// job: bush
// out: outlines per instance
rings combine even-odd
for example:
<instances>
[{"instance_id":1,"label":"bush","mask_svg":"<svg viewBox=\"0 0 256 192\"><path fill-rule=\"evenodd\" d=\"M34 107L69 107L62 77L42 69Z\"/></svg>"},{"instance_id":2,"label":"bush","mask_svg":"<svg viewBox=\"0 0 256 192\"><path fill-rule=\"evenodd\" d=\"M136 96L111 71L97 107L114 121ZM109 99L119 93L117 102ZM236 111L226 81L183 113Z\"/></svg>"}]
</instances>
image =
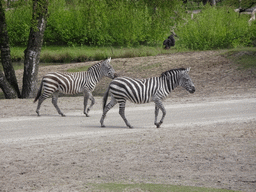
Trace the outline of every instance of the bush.
<instances>
[{"instance_id":1,"label":"bush","mask_svg":"<svg viewBox=\"0 0 256 192\"><path fill-rule=\"evenodd\" d=\"M170 29L173 24L172 20L170 18L172 14L174 14L173 10L177 5L181 5L181 1L175 0L165 1L167 0L151 1L145 0L141 1L125 0L67 0L51 0L49 4L48 11L49 15L44 36L44 43L47 45L89 45L102 46L107 45L130 46L142 44L157 44L162 43L165 38L170 34ZM12 45L25 45L29 34L31 15L31 5L19 6L13 10L7 12L7 22L10 39Z\"/></svg>"},{"instance_id":2,"label":"bush","mask_svg":"<svg viewBox=\"0 0 256 192\"><path fill-rule=\"evenodd\" d=\"M26 6L23 5L14 9L9 9L11 10L6 11L7 29L8 31L9 41L12 46L14 45L19 46L23 46L27 44L30 30L30 22L32 18L32 12L30 6L30 4Z\"/></svg>"},{"instance_id":3,"label":"bush","mask_svg":"<svg viewBox=\"0 0 256 192\"><path fill-rule=\"evenodd\" d=\"M224 48L231 48L236 47L239 45L249 45L252 40L253 34L253 27L249 27L248 20L249 20L248 15L240 15L230 8L226 7L222 7L218 8L209 6L206 6L202 11L202 12L194 16L194 19L188 19L188 22L185 24L180 24L177 28L177 33L179 40L176 44L178 48L184 48L196 50L204 50Z\"/></svg>"}]
</instances>

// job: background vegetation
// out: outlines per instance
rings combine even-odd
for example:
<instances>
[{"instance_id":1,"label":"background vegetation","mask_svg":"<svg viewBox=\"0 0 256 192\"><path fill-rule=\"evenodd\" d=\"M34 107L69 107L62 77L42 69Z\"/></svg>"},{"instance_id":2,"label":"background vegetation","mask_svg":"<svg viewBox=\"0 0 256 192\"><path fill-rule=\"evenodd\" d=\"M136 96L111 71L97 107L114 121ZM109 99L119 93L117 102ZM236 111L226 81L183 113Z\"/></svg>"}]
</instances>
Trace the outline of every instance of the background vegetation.
<instances>
[{"instance_id":1,"label":"background vegetation","mask_svg":"<svg viewBox=\"0 0 256 192\"><path fill-rule=\"evenodd\" d=\"M141 0L143 1L121 0L50 0L49 7L49 16L44 39L44 43L47 45L67 45L71 46L80 45L90 45L99 46L108 45L129 46L143 44L154 44L163 40L170 34L170 26L174 25L174 20L169 19L171 15L175 15L173 11L178 9L183 1L173 0L159 0L156 6L153 1ZM31 16L31 0L23 2L23 1L13 9L7 11L6 15L10 41L11 45L20 46L26 45L29 31Z\"/></svg>"},{"instance_id":2,"label":"background vegetation","mask_svg":"<svg viewBox=\"0 0 256 192\"><path fill-rule=\"evenodd\" d=\"M203 8L201 13L194 15L193 19L187 17L187 24L179 23L176 32L179 38L179 42L176 44L178 49L185 48L195 50L223 49L224 48L232 48L240 46L250 46L255 39L256 35L256 22L254 22L249 26L248 21L251 15L244 15L234 12L234 8L225 6L221 7L212 7L208 5Z\"/></svg>"},{"instance_id":3,"label":"background vegetation","mask_svg":"<svg viewBox=\"0 0 256 192\"><path fill-rule=\"evenodd\" d=\"M44 46L58 45L63 46L92 46L97 47L108 46L131 47L129 46L147 45L161 47L163 42L170 34L172 28L178 36L176 43L176 49L181 50L185 49L200 50L231 48L239 46L251 46L256 39L256 24L255 20L250 26L248 22L250 15L244 15L234 12L234 8L239 7L239 1L233 0L229 0L223 1L215 7L211 7L208 3L205 7L202 3L195 1L190 1L186 4L178 0L143 0L139 1L127 0L50 0L49 7L49 16L44 38ZM27 1L18 1L11 6L15 7L6 11L7 24L10 41L11 46L26 46L29 33L31 18L31 0ZM196 14L192 20L191 15L187 12L194 9L201 9L202 13Z\"/></svg>"}]
</instances>

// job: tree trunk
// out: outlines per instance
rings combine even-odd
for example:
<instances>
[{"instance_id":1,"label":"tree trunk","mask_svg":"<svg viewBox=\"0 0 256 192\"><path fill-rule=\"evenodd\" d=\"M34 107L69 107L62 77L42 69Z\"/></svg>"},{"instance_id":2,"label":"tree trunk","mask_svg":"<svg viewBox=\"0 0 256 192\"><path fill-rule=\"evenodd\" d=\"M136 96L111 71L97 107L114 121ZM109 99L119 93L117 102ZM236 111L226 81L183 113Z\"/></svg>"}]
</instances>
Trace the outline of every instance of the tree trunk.
<instances>
[{"instance_id":1,"label":"tree trunk","mask_svg":"<svg viewBox=\"0 0 256 192\"><path fill-rule=\"evenodd\" d=\"M2 0L0 0L0 41L1 59L2 63L6 79L14 90L15 90L18 96L19 97L20 97L20 93L14 69L12 65L10 51L9 40L8 36L7 29L6 21L4 11L2 4ZM6 93L9 93L11 91L6 91Z\"/></svg>"},{"instance_id":2,"label":"tree trunk","mask_svg":"<svg viewBox=\"0 0 256 192\"><path fill-rule=\"evenodd\" d=\"M212 6L216 6L216 0L211 0L211 4Z\"/></svg>"},{"instance_id":3,"label":"tree trunk","mask_svg":"<svg viewBox=\"0 0 256 192\"><path fill-rule=\"evenodd\" d=\"M24 68L23 81L22 98L30 98L35 96L37 89L37 80L38 68L40 56L41 49L43 42L43 38L47 20L47 14L48 0L33 0L33 4L32 25L33 25L30 30L29 38L27 47L25 51L24 52Z\"/></svg>"},{"instance_id":4,"label":"tree trunk","mask_svg":"<svg viewBox=\"0 0 256 192\"><path fill-rule=\"evenodd\" d=\"M0 87L3 91L6 99L12 99L17 97L17 94L16 93L7 80L4 75L2 71L0 69Z\"/></svg>"}]
</instances>

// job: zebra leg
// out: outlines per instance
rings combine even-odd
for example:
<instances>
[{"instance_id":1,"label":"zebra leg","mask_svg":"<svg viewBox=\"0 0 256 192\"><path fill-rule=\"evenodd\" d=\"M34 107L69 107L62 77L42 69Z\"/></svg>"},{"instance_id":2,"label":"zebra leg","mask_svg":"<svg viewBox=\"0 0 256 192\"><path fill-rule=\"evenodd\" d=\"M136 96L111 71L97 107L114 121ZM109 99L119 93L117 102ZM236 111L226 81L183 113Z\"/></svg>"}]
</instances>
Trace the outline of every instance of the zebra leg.
<instances>
[{"instance_id":1,"label":"zebra leg","mask_svg":"<svg viewBox=\"0 0 256 192\"><path fill-rule=\"evenodd\" d=\"M155 103L155 119L154 123L156 126L157 122L157 118L159 113L159 108Z\"/></svg>"},{"instance_id":2,"label":"zebra leg","mask_svg":"<svg viewBox=\"0 0 256 192\"><path fill-rule=\"evenodd\" d=\"M41 105L46 98L45 96L44 98L42 94L39 98L37 107L36 112L39 117L40 115L39 111L41 106Z\"/></svg>"},{"instance_id":3,"label":"zebra leg","mask_svg":"<svg viewBox=\"0 0 256 192\"><path fill-rule=\"evenodd\" d=\"M89 117L88 112L87 114L88 110L86 110L87 105L89 97L89 92L86 90L84 90L84 115L85 113L86 117Z\"/></svg>"},{"instance_id":4,"label":"zebra leg","mask_svg":"<svg viewBox=\"0 0 256 192\"><path fill-rule=\"evenodd\" d=\"M154 101L156 106L158 109L155 110L155 125L158 127L156 128L160 128L161 123L162 124L166 114L166 111L163 105L161 100L159 99L158 99ZM161 119L158 124L157 121L157 117L159 109L161 110L163 114Z\"/></svg>"},{"instance_id":5,"label":"zebra leg","mask_svg":"<svg viewBox=\"0 0 256 192\"><path fill-rule=\"evenodd\" d=\"M101 127L105 127L104 122L104 120L108 111L113 107L115 106L117 102L113 96L111 97L111 101L107 104L103 110L103 114L100 121L101 125Z\"/></svg>"},{"instance_id":6,"label":"zebra leg","mask_svg":"<svg viewBox=\"0 0 256 192\"><path fill-rule=\"evenodd\" d=\"M58 106L57 103L59 92L57 91L58 92L54 92L52 98L52 103L56 109L59 114L63 117L65 117L65 116L61 111Z\"/></svg>"},{"instance_id":7,"label":"zebra leg","mask_svg":"<svg viewBox=\"0 0 256 192\"><path fill-rule=\"evenodd\" d=\"M89 92L89 99L91 100L91 104L90 105L87 109L87 115L90 116L88 114L90 110L95 103L95 100L91 92Z\"/></svg>"},{"instance_id":8,"label":"zebra leg","mask_svg":"<svg viewBox=\"0 0 256 192\"><path fill-rule=\"evenodd\" d=\"M128 121L125 116L125 105L126 101L125 101L121 103L119 103L119 113L120 115L123 119L127 126L127 127L132 128L133 128Z\"/></svg>"}]
</instances>

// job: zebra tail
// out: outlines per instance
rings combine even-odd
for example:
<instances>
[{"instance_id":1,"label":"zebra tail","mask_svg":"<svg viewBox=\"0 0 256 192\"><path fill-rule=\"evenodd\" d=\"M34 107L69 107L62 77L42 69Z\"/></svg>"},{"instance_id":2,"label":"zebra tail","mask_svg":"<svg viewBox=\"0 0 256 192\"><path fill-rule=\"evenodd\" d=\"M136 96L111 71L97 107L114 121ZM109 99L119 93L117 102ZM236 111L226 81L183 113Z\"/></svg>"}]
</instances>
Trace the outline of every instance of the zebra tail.
<instances>
[{"instance_id":1,"label":"zebra tail","mask_svg":"<svg viewBox=\"0 0 256 192\"><path fill-rule=\"evenodd\" d=\"M106 105L109 93L110 86L109 86L103 97L103 111Z\"/></svg>"},{"instance_id":2,"label":"zebra tail","mask_svg":"<svg viewBox=\"0 0 256 192\"><path fill-rule=\"evenodd\" d=\"M40 86L40 87L36 96L34 100L34 103L38 100L41 95L42 91L43 84L43 80L42 79Z\"/></svg>"}]
</instances>

